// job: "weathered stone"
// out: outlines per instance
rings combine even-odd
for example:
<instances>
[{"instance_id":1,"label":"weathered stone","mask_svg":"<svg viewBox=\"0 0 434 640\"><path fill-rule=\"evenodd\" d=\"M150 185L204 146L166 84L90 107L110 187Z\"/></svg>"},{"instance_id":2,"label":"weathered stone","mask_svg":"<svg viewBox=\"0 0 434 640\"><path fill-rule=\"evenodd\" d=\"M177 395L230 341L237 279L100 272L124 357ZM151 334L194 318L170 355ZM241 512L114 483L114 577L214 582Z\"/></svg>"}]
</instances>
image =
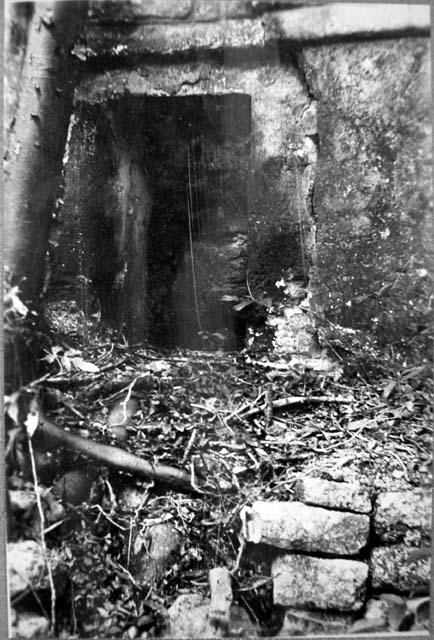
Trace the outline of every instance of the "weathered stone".
<instances>
[{"instance_id":1,"label":"weathered stone","mask_svg":"<svg viewBox=\"0 0 434 640\"><path fill-rule=\"evenodd\" d=\"M126 486L120 491L119 496L119 501L123 507L131 510L135 510L142 506L147 497L147 493L146 489L142 489L137 487L131 486Z\"/></svg>"},{"instance_id":2,"label":"weathered stone","mask_svg":"<svg viewBox=\"0 0 434 640\"><path fill-rule=\"evenodd\" d=\"M198 639L206 637L206 631L208 620L208 613L210 600L199 594L183 594L177 597L177 598L168 611L169 625L169 638L187 638Z\"/></svg>"},{"instance_id":3,"label":"weathered stone","mask_svg":"<svg viewBox=\"0 0 434 640\"><path fill-rule=\"evenodd\" d=\"M120 27L114 31L100 24L88 26L86 35L89 57L99 56L122 57L138 54L167 54L204 49L239 48L263 47L278 40L291 40L299 42L319 41L338 37L418 33L428 35L430 27L429 7L395 8L391 13L389 5L349 5L343 4L300 9L284 12L279 12L268 18L266 28L260 19L219 20L215 9L199 8L199 15L208 20L218 20L214 23L200 22L177 24L153 25L140 24L123 31ZM245 10L235 3L227 15L233 17L241 16ZM121 13L118 7L118 21L134 18L134 10ZM183 18L190 9L183 3L180 8Z\"/></svg>"},{"instance_id":4,"label":"weathered stone","mask_svg":"<svg viewBox=\"0 0 434 640\"><path fill-rule=\"evenodd\" d=\"M313 355L319 353L320 349L316 335L313 319L305 312L296 306L286 308L283 315L275 318L270 318L269 324L275 328L274 341L273 341L275 352L282 355L299 354L306 354Z\"/></svg>"},{"instance_id":5,"label":"weathered stone","mask_svg":"<svg viewBox=\"0 0 434 640\"><path fill-rule=\"evenodd\" d=\"M47 638L50 625L50 621L44 617L34 613L23 612L19 614L17 619L12 627L12 638L28 639L31 640L39 638L43 639Z\"/></svg>"},{"instance_id":6,"label":"weathered stone","mask_svg":"<svg viewBox=\"0 0 434 640\"><path fill-rule=\"evenodd\" d=\"M208 615L210 604L210 599L197 594L181 594L168 610L169 628L167 633L164 637L172 638L176 640L180 638L202 639L209 636ZM260 636L260 631L259 626L252 623L244 609L237 605L232 605L230 612L230 620L229 624L228 635L235 637ZM220 637L218 629L215 637Z\"/></svg>"},{"instance_id":7,"label":"weathered stone","mask_svg":"<svg viewBox=\"0 0 434 640\"><path fill-rule=\"evenodd\" d=\"M103 2L99 1L90 3L89 15L93 20L100 21L132 22L137 21L154 22L152 21L165 22L175 20L184 20L191 16L193 0L123 0L123 2Z\"/></svg>"},{"instance_id":8,"label":"weathered stone","mask_svg":"<svg viewBox=\"0 0 434 640\"><path fill-rule=\"evenodd\" d=\"M36 503L36 497L33 491L29 491L20 489L13 490L9 490L10 503L13 511L18 513L26 511L31 510Z\"/></svg>"},{"instance_id":9,"label":"weathered stone","mask_svg":"<svg viewBox=\"0 0 434 640\"><path fill-rule=\"evenodd\" d=\"M133 399L129 399L126 403L122 400L117 401L113 406L110 411L108 415L107 422L110 427L123 425L125 426L131 423L131 419L137 410L139 406L137 400Z\"/></svg>"},{"instance_id":10,"label":"weathered stone","mask_svg":"<svg viewBox=\"0 0 434 640\"><path fill-rule=\"evenodd\" d=\"M415 490L400 492L385 492L378 495L373 519L374 531L381 540L387 542L400 542L405 538L408 542L416 545L431 538L432 516L432 492L425 490Z\"/></svg>"},{"instance_id":11,"label":"weathered stone","mask_svg":"<svg viewBox=\"0 0 434 640\"><path fill-rule=\"evenodd\" d=\"M89 500L92 488L93 474L88 472L86 469L75 469L65 473L55 484L53 488L54 494L60 499L66 503L76 505Z\"/></svg>"},{"instance_id":12,"label":"weathered stone","mask_svg":"<svg viewBox=\"0 0 434 640\"><path fill-rule=\"evenodd\" d=\"M133 547L134 569L134 574L137 580L144 583L152 582L153 580L161 578L164 572L180 545L180 537L178 533L171 525L162 523L151 527L144 535L138 533L135 539Z\"/></svg>"},{"instance_id":13,"label":"weathered stone","mask_svg":"<svg viewBox=\"0 0 434 640\"><path fill-rule=\"evenodd\" d=\"M344 634L352 623L354 617L349 614L328 613L306 609L288 609L286 612L283 625L276 637L288 637L304 635L327 634Z\"/></svg>"},{"instance_id":14,"label":"weathered stone","mask_svg":"<svg viewBox=\"0 0 434 640\"><path fill-rule=\"evenodd\" d=\"M299 555L285 555L278 558L273 562L272 567L274 602L283 606L307 607L317 609L336 609L342 611L355 611L363 607L366 584L368 573L368 565L358 561L339 559L323 559Z\"/></svg>"},{"instance_id":15,"label":"weathered stone","mask_svg":"<svg viewBox=\"0 0 434 640\"><path fill-rule=\"evenodd\" d=\"M13 597L30 587L37 590L40 587L44 588L48 587L47 578L46 565L43 552L40 544L32 540L7 543L7 557L10 595ZM59 583L59 590L63 586L60 581L62 577L60 569L60 560L58 555L54 551L50 551L48 556L51 566L56 584Z\"/></svg>"},{"instance_id":16,"label":"weathered stone","mask_svg":"<svg viewBox=\"0 0 434 640\"><path fill-rule=\"evenodd\" d=\"M360 513L368 513L372 510L372 505L368 494L356 483L352 484L345 482L336 482L311 477L298 480L295 490L295 498L307 504L338 509L343 509Z\"/></svg>"},{"instance_id":17,"label":"weathered stone","mask_svg":"<svg viewBox=\"0 0 434 640\"><path fill-rule=\"evenodd\" d=\"M242 514L244 536L249 541L257 543L262 542L284 549L295 551L318 552L342 555L357 555L367 543L369 531L369 518L363 515L334 511L306 505L299 502L254 502L251 508L245 508Z\"/></svg>"},{"instance_id":18,"label":"weathered stone","mask_svg":"<svg viewBox=\"0 0 434 640\"><path fill-rule=\"evenodd\" d=\"M372 585L374 589L392 589L405 592L418 587L424 587L429 588L430 581L431 561L430 557L417 557L417 549L413 549L402 544L385 547L378 547L373 549L371 556L371 565Z\"/></svg>"},{"instance_id":19,"label":"weathered stone","mask_svg":"<svg viewBox=\"0 0 434 640\"><path fill-rule=\"evenodd\" d=\"M194 12L194 19L197 21L213 21L232 18L242 18L253 17L254 13L250 2L246 0L226 0L223 2L215 2L215 0L196 0Z\"/></svg>"},{"instance_id":20,"label":"weathered stone","mask_svg":"<svg viewBox=\"0 0 434 640\"><path fill-rule=\"evenodd\" d=\"M383 620L384 626L386 626L388 617L387 613L388 611L388 606L386 602L380 599L372 598L367 601L366 606L365 619Z\"/></svg>"},{"instance_id":21,"label":"weathered stone","mask_svg":"<svg viewBox=\"0 0 434 640\"><path fill-rule=\"evenodd\" d=\"M265 44L264 35L264 28L260 20L226 20L215 23L201 22L190 24L142 25L131 27L126 30L109 28L102 25L88 25L86 32L87 47L85 54L89 60L94 60L100 57L107 58L124 59L139 54L144 55L161 54L165 55L195 51L258 47L263 48Z\"/></svg>"},{"instance_id":22,"label":"weathered stone","mask_svg":"<svg viewBox=\"0 0 434 640\"><path fill-rule=\"evenodd\" d=\"M304 129L305 135L309 136L313 136L318 133L317 116L318 103L313 99L309 106L303 111L302 116L301 122Z\"/></svg>"},{"instance_id":23,"label":"weathered stone","mask_svg":"<svg viewBox=\"0 0 434 640\"><path fill-rule=\"evenodd\" d=\"M340 3L317 7L302 8L295 10L275 13L269 23L266 39L271 40L273 36L278 39L308 42L336 38L374 36L389 34L396 36L400 34L421 33L428 35L430 27L430 15L428 6L394 6L392 11L389 4L345 3Z\"/></svg>"},{"instance_id":24,"label":"weathered stone","mask_svg":"<svg viewBox=\"0 0 434 640\"><path fill-rule=\"evenodd\" d=\"M321 143L316 172L313 206L317 222L317 253L310 280L314 303L325 309L328 319L347 326L358 326L380 332L386 341L407 334L411 316L419 325L421 318L416 309L426 308L429 295L425 281L414 272L398 278L409 255L421 255L420 265L430 270L433 262L433 244L427 241L433 234L430 204L432 189L431 163L430 68L430 47L428 38L408 38L379 41L343 43L303 48L300 59L307 83L318 102L318 132ZM385 285L395 283L393 296L381 296L377 314L372 313L371 300ZM413 15L413 7L387 7L387 19L392 25L396 15ZM373 4L363 7L364 17L378 10ZM355 7L342 5L343 10L353 12ZM404 307L399 301L404 299L408 302ZM428 7L420 7L422 15Z\"/></svg>"}]
</instances>

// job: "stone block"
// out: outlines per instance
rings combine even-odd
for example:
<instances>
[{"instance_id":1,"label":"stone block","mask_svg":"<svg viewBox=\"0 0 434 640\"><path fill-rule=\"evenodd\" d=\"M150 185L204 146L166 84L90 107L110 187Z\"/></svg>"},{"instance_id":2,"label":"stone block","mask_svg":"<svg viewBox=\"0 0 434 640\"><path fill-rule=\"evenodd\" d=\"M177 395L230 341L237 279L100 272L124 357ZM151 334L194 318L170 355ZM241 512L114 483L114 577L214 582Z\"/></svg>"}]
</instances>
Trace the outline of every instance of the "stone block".
<instances>
[{"instance_id":1,"label":"stone block","mask_svg":"<svg viewBox=\"0 0 434 640\"><path fill-rule=\"evenodd\" d=\"M106 21L130 22L139 21L165 21L184 20L190 17L192 13L192 0L124 0L121 2L116 1L108 2L103 2L99 1L90 3L90 17L95 20Z\"/></svg>"},{"instance_id":2,"label":"stone block","mask_svg":"<svg viewBox=\"0 0 434 640\"><path fill-rule=\"evenodd\" d=\"M317 101L313 100L310 104L302 113L301 122L305 135L312 136L316 135L318 133L317 118L317 109L318 105Z\"/></svg>"},{"instance_id":3,"label":"stone block","mask_svg":"<svg viewBox=\"0 0 434 640\"><path fill-rule=\"evenodd\" d=\"M211 602L210 599L196 593L187 593L178 596L168 611L168 621L169 623L168 634L164 636L176 640L180 638L188 638L201 640L206 637L210 637L209 612ZM232 637L259 637L260 630L258 625L251 622L245 610L237 605L232 605L230 609L230 618L228 631L228 635ZM212 637L220 637L220 630L216 630Z\"/></svg>"},{"instance_id":4,"label":"stone block","mask_svg":"<svg viewBox=\"0 0 434 640\"><path fill-rule=\"evenodd\" d=\"M178 596L168 611L169 629L169 638L205 638L208 621L208 613L210 600L200 594L192 594L182 594Z\"/></svg>"},{"instance_id":5,"label":"stone block","mask_svg":"<svg viewBox=\"0 0 434 640\"><path fill-rule=\"evenodd\" d=\"M405 48L398 37L304 47L299 58L308 86L318 102L318 132L321 148L316 168L313 207L318 214L314 303L326 310L331 321L347 326L358 326L380 331L390 340L406 335L410 315L419 325L418 311L429 297L422 279L398 278L392 298L383 296L380 323L374 319L370 302L375 293L375 282L393 282L398 275L405 245L408 255L419 251L428 257L433 247L427 243L432 236L432 217L427 204L432 195L432 177L427 169L431 165L430 110L430 47L428 37L405 38ZM394 5L393 10L387 9L389 26L396 20L395 9L405 17L420 9ZM376 6L364 6L362 11L377 11ZM395 301L406 299L405 309ZM359 12L348 4L346 11ZM420 7L422 14L429 8Z\"/></svg>"},{"instance_id":6,"label":"stone block","mask_svg":"<svg viewBox=\"0 0 434 640\"><path fill-rule=\"evenodd\" d=\"M147 584L159 579L163 576L166 569L171 562L179 547L181 540L178 532L170 524L163 523L152 526L144 535L139 532L134 540L133 549L134 568L133 571L134 575L139 582Z\"/></svg>"},{"instance_id":7,"label":"stone block","mask_svg":"<svg viewBox=\"0 0 434 640\"><path fill-rule=\"evenodd\" d=\"M7 558L10 596L13 597L27 589L31 585L34 589L47 586L44 554L40 544L33 540L28 540L8 543L7 550ZM54 572L58 564L58 559L51 553L50 558Z\"/></svg>"},{"instance_id":8,"label":"stone block","mask_svg":"<svg viewBox=\"0 0 434 640\"><path fill-rule=\"evenodd\" d=\"M242 511L241 516L243 523L243 534L248 541L257 543L262 542L283 549L295 551L316 552L340 555L356 555L364 548L367 543L370 525L368 516L329 510L323 508L310 506L297 502L262 502L258 501L253 504L251 508L246 508Z\"/></svg>"},{"instance_id":9,"label":"stone block","mask_svg":"<svg viewBox=\"0 0 434 640\"><path fill-rule=\"evenodd\" d=\"M16 638L34 640L38 638L44 639L48 637L49 633L50 621L43 616L33 613L24 612L19 614L12 628L12 638Z\"/></svg>"},{"instance_id":10,"label":"stone block","mask_svg":"<svg viewBox=\"0 0 434 640\"><path fill-rule=\"evenodd\" d=\"M391 589L405 592L416 588L425 587L429 590L431 565L431 559L429 556L423 557L419 554L417 549L411 548L401 544L385 547L378 547L373 549L371 556L371 565L372 587L375 589Z\"/></svg>"},{"instance_id":11,"label":"stone block","mask_svg":"<svg viewBox=\"0 0 434 640\"><path fill-rule=\"evenodd\" d=\"M19 489L9 490L10 503L13 511L16 513L28 511L32 509L36 503L36 497L33 491Z\"/></svg>"},{"instance_id":12,"label":"stone block","mask_svg":"<svg viewBox=\"0 0 434 640\"><path fill-rule=\"evenodd\" d=\"M367 492L363 490L359 483L337 482L317 478L309 477L298 480L295 490L295 498L307 504L337 509L341 509L358 513L369 513L372 508L371 501Z\"/></svg>"},{"instance_id":13,"label":"stone block","mask_svg":"<svg viewBox=\"0 0 434 640\"><path fill-rule=\"evenodd\" d=\"M226 20L215 23L204 22L160 25L156 24L138 24L126 29L117 29L101 24L88 25L86 32L87 47L85 57L90 60L96 60L100 57L107 59L125 59L135 55L148 55L157 54L165 55L192 52L202 50L218 50L226 48L246 49L252 47L264 48L265 44L264 35L264 28L260 20ZM81 51L80 47L75 53Z\"/></svg>"},{"instance_id":14,"label":"stone block","mask_svg":"<svg viewBox=\"0 0 434 640\"><path fill-rule=\"evenodd\" d=\"M384 492L379 494L376 501L376 506L373 518L374 530L377 536L384 542L399 542L405 539L410 543L416 545L431 538L432 516L432 492L428 490L414 490L416 491Z\"/></svg>"},{"instance_id":15,"label":"stone block","mask_svg":"<svg viewBox=\"0 0 434 640\"><path fill-rule=\"evenodd\" d=\"M194 19L197 21L214 21L222 19L235 19L253 17L254 13L250 3L246 0L226 0L223 2L217 2L214 0L196 0L194 14Z\"/></svg>"},{"instance_id":16,"label":"stone block","mask_svg":"<svg viewBox=\"0 0 434 640\"><path fill-rule=\"evenodd\" d=\"M366 607L365 618L373 620L382 620L383 626L387 626L388 616L388 607L387 603L383 600L375 598L371 598L366 602Z\"/></svg>"},{"instance_id":17,"label":"stone block","mask_svg":"<svg viewBox=\"0 0 434 640\"><path fill-rule=\"evenodd\" d=\"M320 349L316 335L316 330L312 318L298 306L285 308L283 316L269 318L269 325L274 328L274 339L273 343L275 351L280 355L301 354L313 355L319 353Z\"/></svg>"},{"instance_id":18,"label":"stone block","mask_svg":"<svg viewBox=\"0 0 434 640\"><path fill-rule=\"evenodd\" d=\"M395 5L392 12L389 4L383 3L373 4L331 3L324 6L314 7L307 7L274 13L268 23L267 33L267 39L275 38L293 41L315 42L332 38L336 38L385 34L389 33L396 36L400 33L423 33L428 35L430 27L430 16L429 7L421 5L412 7Z\"/></svg>"},{"instance_id":19,"label":"stone block","mask_svg":"<svg viewBox=\"0 0 434 640\"><path fill-rule=\"evenodd\" d=\"M133 511L140 508L145 502L148 495L146 489L132 486L124 486L120 492L118 498L120 503L122 507Z\"/></svg>"},{"instance_id":20,"label":"stone block","mask_svg":"<svg viewBox=\"0 0 434 640\"><path fill-rule=\"evenodd\" d=\"M288 607L323 609L336 609L342 611L355 611L363 607L368 571L368 565L362 562L344 559L324 559L300 555L285 555L278 558L273 562L271 573L274 585L274 603Z\"/></svg>"}]
</instances>

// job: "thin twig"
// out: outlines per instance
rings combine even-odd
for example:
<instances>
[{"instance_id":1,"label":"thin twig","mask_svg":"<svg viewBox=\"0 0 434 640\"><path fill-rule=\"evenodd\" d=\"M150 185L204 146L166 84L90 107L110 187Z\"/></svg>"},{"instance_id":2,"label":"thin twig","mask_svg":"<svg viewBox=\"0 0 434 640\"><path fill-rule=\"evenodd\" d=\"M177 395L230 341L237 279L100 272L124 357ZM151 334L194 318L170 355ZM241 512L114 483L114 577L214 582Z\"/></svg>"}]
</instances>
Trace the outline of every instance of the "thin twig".
<instances>
[{"instance_id":1,"label":"thin twig","mask_svg":"<svg viewBox=\"0 0 434 640\"><path fill-rule=\"evenodd\" d=\"M329 396L294 396L292 397L282 398L272 402L272 408L275 409L295 405L311 404L330 403L349 403L353 401L353 398L347 398L340 396L333 397ZM242 415L243 418L254 416L264 411L265 407L250 408L250 410Z\"/></svg>"},{"instance_id":2,"label":"thin twig","mask_svg":"<svg viewBox=\"0 0 434 640\"><path fill-rule=\"evenodd\" d=\"M45 537L45 518L41 500L34 454L32 439L29 429L26 429L27 434L29 449L32 470L36 500L38 510L40 519L40 533L41 545L47 570L51 594L51 628L53 634L55 632L56 620L56 594L51 565L48 555Z\"/></svg>"},{"instance_id":3,"label":"thin twig","mask_svg":"<svg viewBox=\"0 0 434 640\"><path fill-rule=\"evenodd\" d=\"M183 457L180 464L184 464L194 444L196 438L197 432L196 428L193 428L189 441L184 452Z\"/></svg>"},{"instance_id":4,"label":"thin twig","mask_svg":"<svg viewBox=\"0 0 434 640\"><path fill-rule=\"evenodd\" d=\"M100 505L97 504L92 506L91 505L90 509L96 509L99 511L99 515L101 515L105 517L112 525L118 528L123 531L127 531L129 527L124 527L115 522L102 508Z\"/></svg>"}]
</instances>

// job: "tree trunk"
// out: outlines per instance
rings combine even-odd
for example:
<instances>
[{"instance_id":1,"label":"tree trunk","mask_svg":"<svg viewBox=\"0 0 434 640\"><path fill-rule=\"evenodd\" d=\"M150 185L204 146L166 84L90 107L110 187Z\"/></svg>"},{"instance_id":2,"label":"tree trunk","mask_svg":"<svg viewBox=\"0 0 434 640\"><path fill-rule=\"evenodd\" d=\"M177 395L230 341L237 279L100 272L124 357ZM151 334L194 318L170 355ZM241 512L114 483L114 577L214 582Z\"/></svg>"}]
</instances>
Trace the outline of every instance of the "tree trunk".
<instances>
[{"instance_id":1,"label":"tree trunk","mask_svg":"<svg viewBox=\"0 0 434 640\"><path fill-rule=\"evenodd\" d=\"M29 24L24 12L10 10L9 15L11 21L7 52L6 72L10 76L7 114L10 118L6 141L5 185L4 198L4 263L10 270L15 282L25 278L21 285L25 300L36 300L44 281L45 261L49 228L62 169L62 163L72 105L74 84L72 59L70 49L78 34L87 11L87 2L35 2L32 17ZM14 49L13 34L17 24L17 15L22 34L20 47Z\"/></svg>"}]
</instances>

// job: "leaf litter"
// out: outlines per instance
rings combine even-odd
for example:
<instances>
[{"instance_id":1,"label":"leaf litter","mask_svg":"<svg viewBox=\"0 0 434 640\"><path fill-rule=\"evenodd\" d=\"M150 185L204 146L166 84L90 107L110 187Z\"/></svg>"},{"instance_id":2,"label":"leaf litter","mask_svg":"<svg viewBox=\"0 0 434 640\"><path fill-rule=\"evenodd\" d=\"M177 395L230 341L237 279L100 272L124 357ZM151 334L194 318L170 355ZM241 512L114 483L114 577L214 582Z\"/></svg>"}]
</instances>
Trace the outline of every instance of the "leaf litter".
<instances>
[{"instance_id":1,"label":"leaf litter","mask_svg":"<svg viewBox=\"0 0 434 640\"><path fill-rule=\"evenodd\" d=\"M63 428L101 443L115 445L154 464L172 465L190 474L192 492L178 491L150 480L102 469L92 469L93 487L89 503L67 507L67 522L49 532L47 544L61 548L70 575L71 611L64 614L72 631L86 637L134 637L131 627L152 637L163 627L167 609L178 594L194 590L207 594L209 568L226 565L232 572L236 598L266 626L271 589L264 566L244 553L239 512L255 500L291 500L298 476L312 474L339 480L359 476L371 491L398 489L431 485L432 443L432 382L429 363L410 367L383 358L368 377L353 369L336 376L335 370L319 371L245 350L237 353L187 351L159 352L144 345L94 344L79 351L53 348L45 359L48 371L39 383L47 416ZM131 560L133 533L168 521L181 534L182 544L176 558L157 580L145 585L136 580ZM118 498L123 487L133 487L139 499L135 505L127 505Z\"/></svg>"}]
</instances>

